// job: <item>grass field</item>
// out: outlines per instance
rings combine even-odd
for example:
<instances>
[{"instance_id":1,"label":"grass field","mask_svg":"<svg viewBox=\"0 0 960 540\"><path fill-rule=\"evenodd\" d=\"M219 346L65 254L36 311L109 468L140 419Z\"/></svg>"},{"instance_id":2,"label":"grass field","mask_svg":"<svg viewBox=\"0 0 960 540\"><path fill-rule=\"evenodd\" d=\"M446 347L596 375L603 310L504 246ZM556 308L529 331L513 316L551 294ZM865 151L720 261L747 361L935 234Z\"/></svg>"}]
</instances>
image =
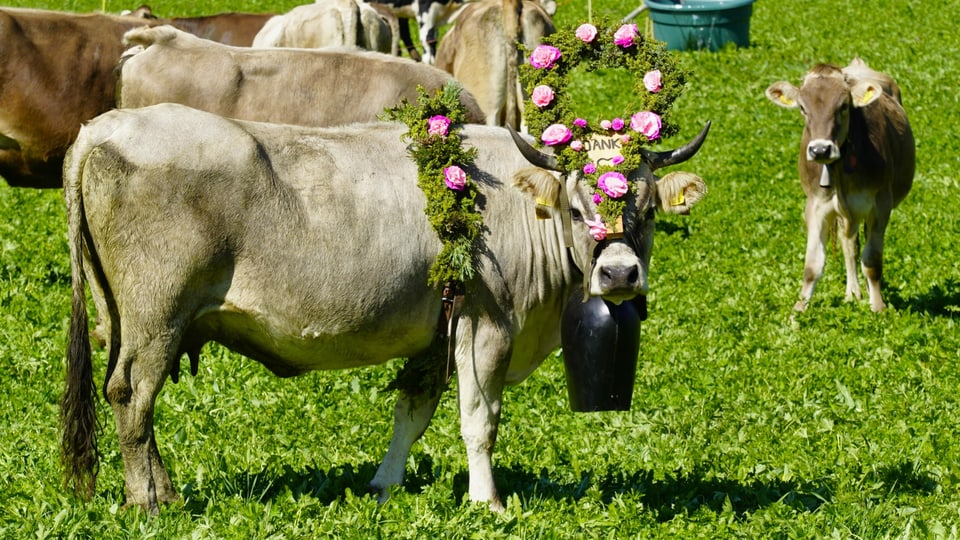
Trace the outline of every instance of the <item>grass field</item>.
<instances>
[{"instance_id":1,"label":"grass field","mask_svg":"<svg viewBox=\"0 0 960 540\"><path fill-rule=\"evenodd\" d=\"M467 468L452 391L443 398L436 418L408 461L408 482L382 507L363 493L389 441L393 396L384 389L399 365L278 380L258 364L213 345L204 350L199 374L165 386L157 404L157 443L184 501L154 517L123 509L122 467L110 408L100 403L103 456L97 496L88 504L62 492L58 465L57 404L61 392L70 280L62 192L0 188L0 394L9 399L0 410L0 537L5 538L843 538L957 538L960 534L960 265L960 219L956 210L960 185L960 147L955 126L960 110L957 88L960 5L900 0L849 2L760 0L754 5L749 49L683 53L682 60L692 73L688 90L676 105L682 132L672 143L692 137L707 119L714 124L705 148L683 167L704 177L711 191L689 217L660 217L652 266L650 319L645 323L631 411L588 414L569 412L560 352L522 384L507 390L494 466L507 511L499 516L464 501ZM795 81L815 62L847 63L855 54L898 79L917 140L917 172L913 192L893 214L885 248L886 312L873 315L866 302L846 304L840 247L833 248L810 310L793 315L804 263L803 200L795 165L801 122L799 114L772 106L762 94L771 81ZM187 2L152 3L156 13L187 15L223 11L283 11L297 2L218 1L201 5ZM593 1L594 16L620 17L636 7L635 1ZM557 21L571 26L587 18L585 3L561 0ZM101 9L100 1L58 3L38 1L11 4L82 11ZM103 379L103 352L94 357L98 382ZM108 12L133 6L110 1ZM598 111L610 97L597 96Z\"/></svg>"}]
</instances>

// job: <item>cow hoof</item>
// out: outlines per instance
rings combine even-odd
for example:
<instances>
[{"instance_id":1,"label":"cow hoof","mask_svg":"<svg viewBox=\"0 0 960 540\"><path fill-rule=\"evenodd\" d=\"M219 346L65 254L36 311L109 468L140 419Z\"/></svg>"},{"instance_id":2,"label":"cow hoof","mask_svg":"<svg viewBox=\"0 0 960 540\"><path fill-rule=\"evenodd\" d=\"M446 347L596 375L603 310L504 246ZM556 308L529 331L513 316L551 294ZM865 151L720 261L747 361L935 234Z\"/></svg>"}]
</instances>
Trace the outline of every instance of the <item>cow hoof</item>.
<instances>
[{"instance_id":1,"label":"cow hoof","mask_svg":"<svg viewBox=\"0 0 960 540\"><path fill-rule=\"evenodd\" d=\"M366 489L367 493L376 497L377 502L381 505L385 503L389 500L390 496L390 490L387 488L383 488L376 486L372 484L368 484Z\"/></svg>"},{"instance_id":2,"label":"cow hoof","mask_svg":"<svg viewBox=\"0 0 960 540\"><path fill-rule=\"evenodd\" d=\"M799 312L805 312L809 304L809 302L805 300L800 300L795 304L793 310Z\"/></svg>"}]
</instances>

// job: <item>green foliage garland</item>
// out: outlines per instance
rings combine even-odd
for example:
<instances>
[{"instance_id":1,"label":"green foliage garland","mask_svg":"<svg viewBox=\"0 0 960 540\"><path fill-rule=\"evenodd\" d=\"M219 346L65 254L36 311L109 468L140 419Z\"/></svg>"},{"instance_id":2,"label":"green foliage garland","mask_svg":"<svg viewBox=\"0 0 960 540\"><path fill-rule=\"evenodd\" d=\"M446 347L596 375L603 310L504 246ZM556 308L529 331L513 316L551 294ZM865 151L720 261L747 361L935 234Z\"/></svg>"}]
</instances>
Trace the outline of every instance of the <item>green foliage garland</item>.
<instances>
[{"instance_id":1,"label":"green foliage garland","mask_svg":"<svg viewBox=\"0 0 960 540\"><path fill-rule=\"evenodd\" d=\"M443 244L441 252L431 268L428 283L435 286L450 281L466 282L473 277L475 257L474 245L482 229L482 216L476 208L477 187L468 176L462 190L451 189L444 182L444 170L453 166L464 168L471 166L476 154L476 148L464 149L458 131L466 119L465 108L459 100L460 86L449 83L430 97L423 87L418 87L418 99L415 105L404 100L400 105L385 111L384 119L404 122L409 128L403 139L411 141L408 151L418 166L418 184L428 200L425 212ZM450 119L449 131L444 135L431 134L430 119L438 116Z\"/></svg>"},{"instance_id":2,"label":"green foliage garland","mask_svg":"<svg viewBox=\"0 0 960 540\"><path fill-rule=\"evenodd\" d=\"M547 66L536 67L533 58L538 50L532 51L531 60L521 65L521 80L527 95L532 96L538 87L544 86L553 91L553 99L545 106L537 106L532 99L525 105L524 118L530 134L543 134L550 126L559 125L569 128L571 135L568 141L552 145L560 167L566 171L582 170L594 186L600 214L605 222L610 223L623 213L625 197L615 198L607 195L597 185L599 178L607 172L617 172L626 177L640 166L642 158L638 149L654 140L676 134L680 129L671 122L670 106L683 93L688 73L678 65L675 55L669 52L662 42L644 38L632 24L615 28L601 24L596 27L589 25L563 30L544 38L541 46L554 47L560 56ZM586 73L611 69L622 69L633 75L632 88L624 89L624 94L630 96L629 109L607 120L581 118L575 113L568 86L574 68ZM596 164L595 170L590 169L591 160L586 151L578 147L595 134L628 136L619 148L624 160L617 164ZM642 111L655 113L662 123L657 136L650 137L631 129L631 116ZM656 70L660 72L662 86L654 91L648 90L644 82L645 75ZM631 29L633 34L631 45L616 44ZM611 121L616 124L619 119L624 125L619 129L600 127ZM591 31L596 35L588 40L579 36L589 35ZM629 183L629 189L636 190L636 183Z\"/></svg>"}]
</instances>

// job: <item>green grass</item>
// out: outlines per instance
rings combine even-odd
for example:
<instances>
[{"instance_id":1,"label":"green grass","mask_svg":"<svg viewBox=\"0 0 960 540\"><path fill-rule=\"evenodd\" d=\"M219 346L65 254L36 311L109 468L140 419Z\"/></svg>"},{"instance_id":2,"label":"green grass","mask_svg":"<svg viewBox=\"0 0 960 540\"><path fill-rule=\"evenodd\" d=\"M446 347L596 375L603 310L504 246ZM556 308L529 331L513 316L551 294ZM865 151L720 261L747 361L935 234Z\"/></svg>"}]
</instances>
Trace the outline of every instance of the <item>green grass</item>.
<instances>
[{"instance_id":1,"label":"green grass","mask_svg":"<svg viewBox=\"0 0 960 540\"><path fill-rule=\"evenodd\" d=\"M505 411L495 457L495 477L509 509L501 516L464 501L467 469L452 392L445 396L434 421L408 462L408 481L383 507L362 493L389 441L393 395L383 390L398 365L277 380L258 364L214 346L205 350L198 375L165 386L157 405L158 443L184 502L152 517L123 509L122 467L109 407L100 403L104 454L97 496L87 505L60 491L56 426L69 302L69 271L62 192L0 188L0 393L8 399L0 410L0 537L7 538L424 538L957 538L960 521L960 328L960 219L956 210L960 157L955 121L960 115L956 89L959 6L883 0L871 2L759 2L754 6L750 49L682 54L692 73L690 88L676 105L684 141L710 119L714 125L704 149L682 168L701 174L711 191L689 217L660 216L652 267L650 319L644 324L632 409L626 413L570 413L559 354L505 396ZM796 82L813 62L845 64L855 53L898 79L917 139L918 165L914 190L894 214L886 242L885 295L891 309L876 316L865 303L844 303L842 262L835 248L809 311L793 316L803 265L802 193L794 170L801 119L767 102L762 91L778 78ZM228 5L154 4L155 11L183 15L224 11ZM560 24L573 24L587 17L583 3L568 1L558 7ZM235 2L229 9L283 11L297 2ZM636 3L609 1L594 5L595 15L622 16ZM99 2L30 3L35 6L99 10ZM95 358L98 381L103 377L104 356ZM111 12L131 6L109 1ZM596 107L611 100L598 92Z\"/></svg>"}]
</instances>

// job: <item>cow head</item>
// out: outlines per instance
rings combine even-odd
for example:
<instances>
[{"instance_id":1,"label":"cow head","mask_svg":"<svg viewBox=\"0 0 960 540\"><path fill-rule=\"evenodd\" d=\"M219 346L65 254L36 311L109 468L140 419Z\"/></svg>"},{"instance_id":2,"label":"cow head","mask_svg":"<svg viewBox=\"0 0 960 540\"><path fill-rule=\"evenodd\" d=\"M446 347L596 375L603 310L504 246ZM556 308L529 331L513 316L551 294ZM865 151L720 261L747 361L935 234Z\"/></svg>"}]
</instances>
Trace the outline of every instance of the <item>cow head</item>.
<instances>
[{"instance_id":1,"label":"cow head","mask_svg":"<svg viewBox=\"0 0 960 540\"><path fill-rule=\"evenodd\" d=\"M842 145L846 142L849 130L851 107L864 107L872 103L881 96L884 90L877 80L855 80L847 76L840 67L824 64L815 65L805 76L799 89L786 81L779 81L772 84L766 89L766 96L776 105L789 109L799 108L804 118L804 138L806 145L803 151L807 160L829 165L840 158Z\"/></svg>"},{"instance_id":2,"label":"cow head","mask_svg":"<svg viewBox=\"0 0 960 540\"><path fill-rule=\"evenodd\" d=\"M643 150L642 165L628 175L629 182L636 184L636 189L627 192L627 204L623 217L623 236L594 240L588 218L597 214L597 206L593 199L593 186L584 180L580 171L559 171L555 157L536 150L511 129L515 142L528 161L537 167L562 173L558 182L553 175L522 173L515 178L517 185L537 199L538 209L559 215L563 220L567 246L571 252L574 262L584 275L583 289L588 296L598 296L618 304L648 292L647 277L653 242L655 210L684 214L706 193L706 186L698 176L684 172L672 172L660 178L654 175L654 170L685 161L695 155L704 141L710 127L708 123L696 138L676 150L659 152Z\"/></svg>"}]
</instances>

